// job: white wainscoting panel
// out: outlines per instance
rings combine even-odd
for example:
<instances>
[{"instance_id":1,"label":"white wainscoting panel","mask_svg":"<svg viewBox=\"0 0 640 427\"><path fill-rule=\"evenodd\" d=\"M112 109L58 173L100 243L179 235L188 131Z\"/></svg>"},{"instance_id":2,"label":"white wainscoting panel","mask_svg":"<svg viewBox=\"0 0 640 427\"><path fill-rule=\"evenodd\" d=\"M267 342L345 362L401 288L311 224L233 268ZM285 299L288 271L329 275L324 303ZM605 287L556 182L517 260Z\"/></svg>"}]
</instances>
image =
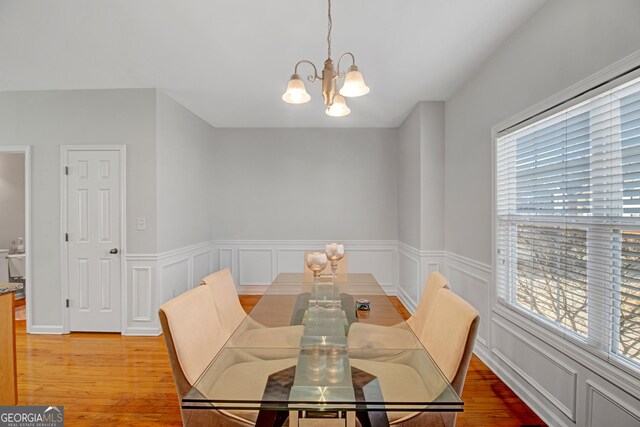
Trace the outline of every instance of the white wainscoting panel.
<instances>
[{"instance_id":1,"label":"white wainscoting panel","mask_svg":"<svg viewBox=\"0 0 640 427\"><path fill-rule=\"evenodd\" d=\"M125 314L125 335L159 335L161 330L157 313L159 308L162 303L198 285L201 279L212 271L212 242L208 241L187 247L158 254L130 254L126 255L127 275L127 288L125 305L126 309Z\"/></svg>"},{"instance_id":2,"label":"white wainscoting panel","mask_svg":"<svg viewBox=\"0 0 640 427\"><path fill-rule=\"evenodd\" d=\"M239 283L243 285L268 285L272 282L274 277L274 250L270 248L262 248L252 249L242 248L238 250L238 265Z\"/></svg>"},{"instance_id":3,"label":"white wainscoting panel","mask_svg":"<svg viewBox=\"0 0 640 427\"><path fill-rule=\"evenodd\" d=\"M181 259L169 263L163 264L160 271L161 276L160 277L163 293L162 292L161 304L185 292L191 288L190 271L191 267L188 259Z\"/></svg>"},{"instance_id":4,"label":"white wainscoting panel","mask_svg":"<svg viewBox=\"0 0 640 427\"><path fill-rule=\"evenodd\" d=\"M578 379L578 372L566 362L561 360L559 355L554 355L551 348L547 349L539 342L533 340L517 327L508 325L505 321L494 318L491 325L500 329L493 334L495 338L493 342L492 353L517 374L546 399L571 421L576 422L576 399Z\"/></svg>"},{"instance_id":5,"label":"white wainscoting panel","mask_svg":"<svg viewBox=\"0 0 640 427\"><path fill-rule=\"evenodd\" d=\"M125 321L124 335L160 335L160 326L157 314L162 289L158 286L157 273L157 258L152 255L139 255L127 254L126 259L126 266L127 270L126 279L124 311Z\"/></svg>"},{"instance_id":6,"label":"white wainscoting panel","mask_svg":"<svg viewBox=\"0 0 640 427\"><path fill-rule=\"evenodd\" d=\"M210 245L206 250L199 253L194 254L192 257L192 288L199 285L202 279L214 271L212 267L212 251Z\"/></svg>"},{"instance_id":7,"label":"white wainscoting panel","mask_svg":"<svg viewBox=\"0 0 640 427\"><path fill-rule=\"evenodd\" d=\"M233 269L233 253L232 249L225 248L227 249L218 249L218 262L217 269L220 270L226 268Z\"/></svg>"},{"instance_id":8,"label":"white wainscoting panel","mask_svg":"<svg viewBox=\"0 0 640 427\"><path fill-rule=\"evenodd\" d=\"M446 265L446 255L444 251L421 251L413 247L402 242L398 242L398 270L399 268L398 290L397 294L404 306L411 312L415 311L422 294L429 273L434 272L444 272Z\"/></svg>"},{"instance_id":9,"label":"white wainscoting panel","mask_svg":"<svg viewBox=\"0 0 640 427\"><path fill-rule=\"evenodd\" d=\"M447 251L445 270L452 289L479 310L481 315L481 324L474 352L531 408L549 425L572 427L576 426L599 427L627 426L640 427L640 388L627 385L634 382L633 375L616 373L610 376L610 369L604 369L599 365L590 365L595 358L585 356L584 350L572 350L556 336L549 337L543 328L529 324L501 306L492 306L496 301L492 266Z\"/></svg>"},{"instance_id":10,"label":"white wainscoting panel","mask_svg":"<svg viewBox=\"0 0 640 427\"><path fill-rule=\"evenodd\" d=\"M611 426L620 427L640 427L640 400L635 399L618 389L615 394L593 381L587 379L586 384L586 405L587 409L586 422L587 427ZM621 398L621 394L626 395L624 399Z\"/></svg>"},{"instance_id":11,"label":"white wainscoting panel","mask_svg":"<svg viewBox=\"0 0 640 427\"><path fill-rule=\"evenodd\" d=\"M222 268L227 267L231 269L233 275L240 293L256 294L262 293L277 275L282 272L302 272L304 264L304 252L308 250L324 250L325 241L311 240L307 241L293 240L262 240L256 241L234 240L219 240L213 242L213 257L218 260L217 267ZM397 241L343 241L346 250L349 254L349 272L371 272L376 279L389 295L395 295L396 291L397 261Z\"/></svg>"},{"instance_id":12,"label":"white wainscoting panel","mask_svg":"<svg viewBox=\"0 0 640 427\"><path fill-rule=\"evenodd\" d=\"M428 272L441 271L448 277L452 289L478 309L482 316L475 353L534 410L550 425L559 426L585 425L589 427L606 426L640 427L640 397L614 385L615 379L606 380L573 359L570 353L562 352L500 315L490 305L495 291L491 266L449 252L439 251L421 251L397 241L344 241L345 247L349 254L349 272L371 272L390 295L396 294L411 312L416 309ZM163 299L196 286L202 277L221 268L230 268L240 293L262 293L279 272L303 272L303 251L324 249L324 241L234 241L206 242L166 253L150 255L126 255L127 279L125 301L125 333L131 335L157 335L161 333L157 312Z\"/></svg>"},{"instance_id":13,"label":"white wainscoting panel","mask_svg":"<svg viewBox=\"0 0 640 427\"><path fill-rule=\"evenodd\" d=\"M161 303L177 296L199 284L201 279L211 272L211 242L210 241L159 254L157 258L159 274L158 278L160 287L162 290L162 298ZM197 263L198 271L194 270Z\"/></svg>"},{"instance_id":14,"label":"white wainscoting panel","mask_svg":"<svg viewBox=\"0 0 640 427\"><path fill-rule=\"evenodd\" d=\"M363 247L353 246L349 252L349 272L358 273L372 273L375 278L388 295L396 295L397 291L396 280L396 268L397 248L377 247L373 246Z\"/></svg>"},{"instance_id":15,"label":"white wainscoting panel","mask_svg":"<svg viewBox=\"0 0 640 427\"><path fill-rule=\"evenodd\" d=\"M132 317L133 321L152 322L152 284L151 286L152 271L151 267L138 266L132 268L132 280L131 284L132 294L132 301L131 305L132 311Z\"/></svg>"},{"instance_id":16,"label":"white wainscoting panel","mask_svg":"<svg viewBox=\"0 0 640 427\"><path fill-rule=\"evenodd\" d=\"M282 272L287 272L300 273L304 272L304 249L286 249L278 248L276 258L277 266L277 271Z\"/></svg>"},{"instance_id":17,"label":"white wainscoting panel","mask_svg":"<svg viewBox=\"0 0 640 427\"><path fill-rule=\"evenodd\" d=\"M399 277L397 293L399 299L408 310L413 313L417 306L420 296L420 256L418 251L411 247L400 243L398 248L399 270Z\"/></svg>"},{"instance_id":18,"label":"white wainscoting panel","mask_svg":"<svg viewBox=\"0 0 640 427\"><path fill-rule=\"evenodd\" d=\"M454 254L448 253L447 260L446 275L449 281L450 288L456 293L461 296L478 310L480 314L480 323L477 338L477 342L482 348L477 349L477 352L487 352L488 348L490 301L489 295L492 290L490 284L492 281L491 266L479 263Z\"/></svg>"}]
</instances>

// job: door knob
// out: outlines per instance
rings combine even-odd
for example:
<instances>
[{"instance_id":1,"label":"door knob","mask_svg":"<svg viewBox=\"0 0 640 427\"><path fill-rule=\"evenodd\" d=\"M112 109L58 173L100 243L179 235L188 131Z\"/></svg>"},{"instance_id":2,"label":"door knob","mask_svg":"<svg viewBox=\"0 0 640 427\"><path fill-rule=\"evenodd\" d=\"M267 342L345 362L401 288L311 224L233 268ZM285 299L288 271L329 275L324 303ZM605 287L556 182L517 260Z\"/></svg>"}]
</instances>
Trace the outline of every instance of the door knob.
<instances>
[{"instance_id":1,"label":"door knob","mask_svg":"<svg viewBox=\"0 0 640 427\"><path fill-rule=\"evenodd\" d=\"M118 249L116 248L114 248L110 250L110 254L116 254L118 253Z\"/></svg>"}]
</instances>

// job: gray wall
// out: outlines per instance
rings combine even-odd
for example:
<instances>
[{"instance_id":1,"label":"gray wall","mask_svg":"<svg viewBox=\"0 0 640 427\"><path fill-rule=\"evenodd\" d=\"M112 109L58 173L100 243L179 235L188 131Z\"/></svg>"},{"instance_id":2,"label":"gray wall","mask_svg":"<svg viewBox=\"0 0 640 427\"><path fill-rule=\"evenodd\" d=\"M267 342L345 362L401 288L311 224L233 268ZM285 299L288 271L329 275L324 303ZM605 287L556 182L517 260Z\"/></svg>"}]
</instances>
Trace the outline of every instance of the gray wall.
<instances>
[{"instance_id":1,"label":"gray wall","mask_svg":"<svg viewBox=\"0 0 640 427\"><path fill-rule=\"evenodd\" d=\"M20 237L25 238L25 175L24 154L14 153L0 153L0 249L9 249L10 242Z\"/></svg>"},{"instance_id":2,"label":"gray wall","mask_svg":"<svg viewBox=\"0 0 640 427\"><path fill-rule=\"evenodd\" d=\"M398 241L420 250L421 241L420 224L421 195L420 191L421 185L420 177L421 173L421 158L420 151L421 129L420 104L417 104L398 129Z\"/></svg>"},{"instance_id":3,"label":"gray wall","mask_svg":"<svg viewBox=\"0 0 640 427\"><path fill-rule=\"evenodd\" d=\"M397 239L397 166L396 131L387 129L217 129L212 158L212 195L214 202L214 238L219 239L319 239L324 240Z\"/></svg>"},{"instance_id":4,"label":"gray wall","mask_svg":"<svg viewBox=\"0 0 640 427\"><path fill-rule=\"evenodd\" d=\"M636 0L563 0L549 2L492 55L446 103L445 188L445 246L448 256L448 274L452 288L479 309L482 321L475 349L496 373L551 425L564 426L640 425L640 389L637 377L587 356L587 352L560 339L535 323L495 305L495 284L491 266L492 192L491 127L561 91L640 49L640 2Z\"/></svg>"},{"instance_id":5,"label":"gray wall","mask_svg":"<svg viewBox=\"0 0 640 427\"><path fill-rule=\"evenodd\" d=\"M398 240L418 250L432 250L442 251L444 247L444 149L444 102L419 102L398 129Z\"/></svg>"},{"instance_id":6,"label":"gray wall","mask_svg":"<svg viewBox=\"0 0 640 427\"><path fill-rule=\"evenodd\" d=\"M446 250L486 263L491 263L491 128L498 123L568 87L639 49L640 45L640 2L636 0L565 0L549 2L481 67L473 75L446 103L446 188Z\"/></svg>"},{"instance_id":7,"label":"gray wall","mask_svg":"<svg viewBox=\"0 0 640 427\"><path fill-rule=\"evenodd\" d=\"M212 172L212 152L215 129L164 93L158 90L157 97L156 133L157 181L157 217L158 223L157 252L163 252L211 240L213 227L212 222L212 208L216 203L211 196Z\"/></svg>"},{"instance_id":8,"label":"gray wall","mask_svg":"<svg viewBox=\"0 0 640 427\"><path fill-rule=\"evenodd\" d=\"M0 93L0 145L32 145L32 245L33 325L61 325L60 241L64 231L60 230L60 146L66 144L127 144L127 248L129 253L152 253L156 252L155 90L142 89L138 90L94 90L7 92ZM146 217L147 231L135 231L136 217Z\"/></svg>"},{"instance_id":9,"label":"gray wall","mask_svg":"<svg viewBox=\"0 0 640 427\"><path fill-rule=\"evenodd\" d=\"M440 251L444 249L444 171L445 137L444 131L445 121L444 115L445 107L444 102L420 102L421 124L421 137L420 141L421 147L420 160L421 164L420 183L421 187L420 192L421 250L433 250Z\"/></svg>"}]
</instances>

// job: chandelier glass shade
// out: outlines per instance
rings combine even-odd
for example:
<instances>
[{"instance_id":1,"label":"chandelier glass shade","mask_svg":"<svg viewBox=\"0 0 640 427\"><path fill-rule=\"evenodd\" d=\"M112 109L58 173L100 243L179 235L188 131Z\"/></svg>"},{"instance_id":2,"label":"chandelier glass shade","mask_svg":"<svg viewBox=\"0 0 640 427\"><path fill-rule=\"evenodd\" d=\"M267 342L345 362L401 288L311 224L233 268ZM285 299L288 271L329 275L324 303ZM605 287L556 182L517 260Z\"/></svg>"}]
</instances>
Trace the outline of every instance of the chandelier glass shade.
<instances>
[{"instance_id":1,"label":"chandelier glass shade","mask_svg":"<svg viewBox=\"0 0 640 427\"><path fill-rule=\"evenodd\" d=\"M328 108L324 112L329 116L336 117L340 117L348 115L351 111L349 107L347 106L346 101L343 96L339 94L335 94L332 102Z\"/></svg>"},{"instance_id":2,"label":"chandelier glass shade","mask_svg":"<svg viewBox=\"0 0 640 427\"><path fill-rule=\"evenodd\" d=\"M351 111L347 105L344 97L359 97L369 93L369 88L365 83L364 78L355 63L355 56L349 52L343 54L339 59L336 68L331 57L331 33L332 27L331 0L328 0L328 34L327 38L328 50L328 58L324 63L324 67L320 76L316 67L311 61L303 60L298 62L290 79L285 92L282 96L283 101L292 104L302 104L308 102L311 98L305 87L304 83L298 73L298 66L304 63L311 65L314 73L306 77L309 82L322 81L322 92L326 108L325 113L333 117L340 117L348 115ZM340 63L345 56L351 57L352 64L346 73L340 70ZM337 88L337 82L340 78L345 80L339 92Z\"/></svg>"},{"instance_id":3,"label":"chandelier glass shade","mask_svg":"<svg viewBox=\"0 0 640 427\"><path fill-rule=\"evenodd\" d=\"M282 95L282 99L286 102L292 104L302 104L308 102L311 98L307 92L303 82L296 73L291 78L287 86L286 92Z\"/></svg>"}]
</instances>

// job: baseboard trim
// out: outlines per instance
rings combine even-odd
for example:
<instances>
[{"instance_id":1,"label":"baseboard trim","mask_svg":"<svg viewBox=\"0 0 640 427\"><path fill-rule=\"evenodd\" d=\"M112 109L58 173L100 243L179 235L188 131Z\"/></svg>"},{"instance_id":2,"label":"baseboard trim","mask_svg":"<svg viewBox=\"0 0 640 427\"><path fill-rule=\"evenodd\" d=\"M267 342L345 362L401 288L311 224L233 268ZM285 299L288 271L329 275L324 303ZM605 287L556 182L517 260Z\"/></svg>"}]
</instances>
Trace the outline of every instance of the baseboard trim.
<instances>
[{"instance_id":1,"label":"baseboard trim","mask_svg":"<svg viewBox=\"0 0 640 427\"><path fill-rule=\"evenodd\" d=\"M408 295L403 289L399 288L398 289L397 296L400 301L410 313L412 313L416 311L417 305Z\"/></svg>"},{"instance_id":2,"label":"baseboard trim","mask_svg":"<svg viewBox=\"0 0 640 427\"><path fill-rule=\"evenodd\" d=\"M127 327L122 335L131 336L157 336L161 335L162 331L160 327Z\"/></svg>"},{"instance_id":3,"label":"baseboard trim","mask_svg":"<svg viewBox=\"0 0 640 427\"><path fill-rule=\"evenodd\" d=\"M34 325L32 324L30 329L27 333L34 334L57 334L55 335L63 334L63 329L62 325Z\"/></svg>"}]
</instances>

